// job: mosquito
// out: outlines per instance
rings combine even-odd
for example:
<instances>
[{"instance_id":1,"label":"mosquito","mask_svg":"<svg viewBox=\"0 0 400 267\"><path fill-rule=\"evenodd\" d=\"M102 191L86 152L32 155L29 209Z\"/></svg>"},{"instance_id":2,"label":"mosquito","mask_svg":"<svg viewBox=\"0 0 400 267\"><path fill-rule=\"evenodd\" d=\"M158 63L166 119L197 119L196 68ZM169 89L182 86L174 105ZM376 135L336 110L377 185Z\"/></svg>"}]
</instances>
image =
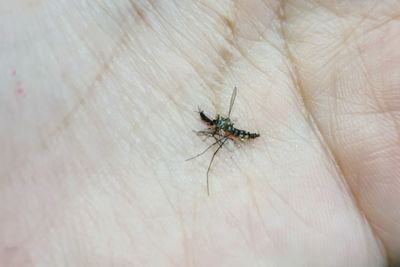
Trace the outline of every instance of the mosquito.
<instances>
[{"instance_id":1,"label":"mosquito","mask_svg":"<svg viewBox=\"0 0 400 267\"><path fill-rule=\"evenodd\" d=\"M208 137L213 137L215 140L215 142L209 146L202 152L186 160L188 161L194 159L206 153L210 149L215 146L218 145L217 149L214 152L209 163L206 175L207 179L207 194L210 195L209 178L209 173L213 162L215 157L219 151L228 140L238 141L242 141L248 139L254 139L260 136L260 134L247 131L236 128L230 118L233 106L236 98L237 92L237 87L234 87L233 91L231 96L229 109L227 117L223 117L218 114L215 119L212 119L204 113L204 111L199 108L199 112L201 120L207 124L207 130L198 131L197 134L200 135L204 135Z\"/></svg>"}]
</instances>

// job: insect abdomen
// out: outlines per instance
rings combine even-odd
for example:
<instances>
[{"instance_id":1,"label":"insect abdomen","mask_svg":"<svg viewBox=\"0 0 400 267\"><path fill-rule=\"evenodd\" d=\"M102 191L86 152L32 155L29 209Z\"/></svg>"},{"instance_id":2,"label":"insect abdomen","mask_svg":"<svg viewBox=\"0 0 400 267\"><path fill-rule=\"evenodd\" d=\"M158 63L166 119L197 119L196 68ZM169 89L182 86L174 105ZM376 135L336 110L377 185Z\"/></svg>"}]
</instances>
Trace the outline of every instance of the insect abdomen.
<instances>
[{"instance_id":1,"label":"insect abdomen","mask_svg":"<svg viewBox=\"0 0 400 267\"><path fill-rule=\"evenodd\" d=\"M256 133L249 133L249 138L253 139L256 138L260 136L260 134Z\"/></svg>"},{"instance_id":2,"label":"insect abdomen","mask_svg":"<svg viewBox=\"0 0 400 267\"><path fill-rule=\"evenodd\" d=\"M256 133L252 133L242 130L232 127L230 131L230 132L233 136L238 137L242 139L253 139L259 137L260 135Z\"/></svg>"}]
</instances>

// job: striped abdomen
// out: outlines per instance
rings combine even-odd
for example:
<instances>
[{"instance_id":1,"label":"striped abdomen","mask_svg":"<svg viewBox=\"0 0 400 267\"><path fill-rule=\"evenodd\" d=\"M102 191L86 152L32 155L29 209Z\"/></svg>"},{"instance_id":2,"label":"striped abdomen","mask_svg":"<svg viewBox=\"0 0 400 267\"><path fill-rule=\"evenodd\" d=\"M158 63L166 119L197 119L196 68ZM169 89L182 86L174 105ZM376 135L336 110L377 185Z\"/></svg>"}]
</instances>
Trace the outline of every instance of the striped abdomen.
<instances>
[{"instance_id":1,"label":"striped abdomen","mask_svg":"<svg viewBox=\"0 0 400 267\"><path fill-rule=\"evenodd\" d=\"M252 133L242 130L236 128L230 125L227 129L228 132L232 135L241 139L254 139L260 136L258 133Z\"/></svg>"}]
</instances>

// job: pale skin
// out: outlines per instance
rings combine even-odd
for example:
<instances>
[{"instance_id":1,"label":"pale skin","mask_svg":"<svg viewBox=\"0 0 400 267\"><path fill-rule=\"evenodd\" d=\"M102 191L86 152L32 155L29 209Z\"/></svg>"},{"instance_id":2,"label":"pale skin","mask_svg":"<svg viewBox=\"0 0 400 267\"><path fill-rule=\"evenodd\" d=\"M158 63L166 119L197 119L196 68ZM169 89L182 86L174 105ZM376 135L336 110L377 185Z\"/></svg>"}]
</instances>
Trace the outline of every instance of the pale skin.
<instances>
[{"instance_id":1,"label":"pale skin","mask_svg":"<svg viewBox=\"0 0 400 267\"><path fill-rule=\"evenodd\" d=\"M0 109L0 266L338 266L394 266L400 263L400 75L400 5L398 0L322 1L243 1L37 1L19 0L0 3L1 46ZM200 152L213 142L212 138L205 140L191 131L206 128L196 111L199 106L212 116L218 113L226 115L233 87L238 86L238 93L231 117L238 128L262 134L259 138L235 145L230 142L218 152L210 173L210 197L206 190L206 171L212 152L190 161L184 160Z\"/></svg>"}]
</instances>

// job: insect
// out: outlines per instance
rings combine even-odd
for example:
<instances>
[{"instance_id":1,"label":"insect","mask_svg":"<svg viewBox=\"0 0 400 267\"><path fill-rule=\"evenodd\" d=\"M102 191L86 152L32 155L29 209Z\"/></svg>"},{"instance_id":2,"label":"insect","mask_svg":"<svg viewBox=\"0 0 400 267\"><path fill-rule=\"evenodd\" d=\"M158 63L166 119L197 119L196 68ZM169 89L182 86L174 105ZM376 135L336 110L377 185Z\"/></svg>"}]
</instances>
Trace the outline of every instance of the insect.
<instances>
[{"instance_id":1,"label":"insect","mask_svg":"<svg viewBox=\"0 0 400 267\"><path fill-rule=\"evenodd\" d=\"M210 196L209 177L209 173L213 162L216 155L223 146L228 140L238 141L242 141L246 139L255 139L261 135L257 133L252 133L247 131L236 128L230 118L230 117L237 93L237 87L234 87L233 91L231 96L229 109L227 117L217 115L215 119L211 119L199 108L199 112L201 120L206 123L208 127L207 130L198 131L197 134L202 135L209 137L213 137L216 141L205 149L205 150L191 158L187 159L187 161L198 157L206 153L208 150L216 145L218 145L211 158L207 171L207 192Z\"/></svg>"}]
</instances>

